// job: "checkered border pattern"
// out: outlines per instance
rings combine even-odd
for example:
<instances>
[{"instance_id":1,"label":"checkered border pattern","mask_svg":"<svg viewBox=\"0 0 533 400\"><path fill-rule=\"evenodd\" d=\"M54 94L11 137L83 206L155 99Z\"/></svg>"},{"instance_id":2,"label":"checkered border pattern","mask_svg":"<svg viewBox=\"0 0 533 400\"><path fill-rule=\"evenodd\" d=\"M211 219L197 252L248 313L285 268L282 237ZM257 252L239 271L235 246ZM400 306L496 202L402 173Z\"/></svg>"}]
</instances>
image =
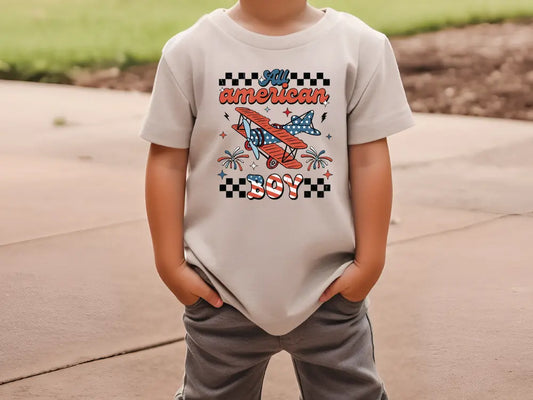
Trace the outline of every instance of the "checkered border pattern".
<instances>
[{"instance_id":1,"label":"checkered border pattern","mask_svg":"<svg viewBox=\"0 0 533 400\"><path fill-rule=\"evenodd\" d=\"M316 193L316 198L324 198L325 192L329 192L331 189L330 184L324 184L324 178L317 178L317 183L313 184L311 178L304 178L303 184L308 186L310 190L304 190L304 198L311 198L313 193Z\"/></svg>"},{"instance_id":2,"label":"checkered border pattern","mask_svg":"<svg viewBox=\"0 0 533 400\"><path fill-rule=\"evenodd\" d=\"M298 72L290 72L289 76L291 81L296 82L296 86L330 86L330 79L324 77L324 72L318 72L314 73L308 72L300 73L300 77ZM254 80L259 80L259 72L253 72L247 75L245 72L239 72L235 74L231 72L226 72L224 78L219 78L219 86L238 86L242 85L247 86L251 86Z\"/></svg>"},{"instance_id":3,"label":"checkered border pattern","mask_svg":"<svg viewBox=\"0 0 533 400\"><path fill-rule=\"evenodd\" d=\"M219 190L225 193L226 198L233 198L235 193L237 193L239 198L245 198L247 191L245 190L241 190L241 185L246 185L246 178L239 178L237 183L233 183L233 178L226 178L225 183L219 184Z\"/></svg>"},{"instance_id":4,"label":"checkered border pattern","mask_svg":"<svg viewBox=\"0 0 533 400\"><path fill-rule=\"evenodd\" d=\"M247 191L245 190L241 190L241 186L246 184L246 178L239 178L238 183L234 183L233 178L225 178L225 183L219 184L219 192L225 192L226 198L234 198L234 193L238 195L239 198L245 198ZM313 193L316 193L316 198L324 198L325 192L329 192L331 189L330 184L324 183L324 178L317 178L316 183L312 183L312 178L304 178L303 184L308 186L309 190L304 190L304 198L311 198Z\"/></svg>"}]
</instances>

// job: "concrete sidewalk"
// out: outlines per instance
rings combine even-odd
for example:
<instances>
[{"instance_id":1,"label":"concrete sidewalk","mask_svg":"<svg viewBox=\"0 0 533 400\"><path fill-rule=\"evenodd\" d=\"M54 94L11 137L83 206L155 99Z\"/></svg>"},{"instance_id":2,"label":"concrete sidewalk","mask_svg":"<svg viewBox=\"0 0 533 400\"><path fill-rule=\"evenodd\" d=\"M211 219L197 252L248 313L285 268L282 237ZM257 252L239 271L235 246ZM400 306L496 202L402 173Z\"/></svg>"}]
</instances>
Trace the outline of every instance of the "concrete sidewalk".
<instances>
[{"instance_id":1,"label":"concrete sidewalk","mask_svg":"<svg viewBox=\"0 0 533 400\"><path fill-rule=\"evenodd\" d=\"M46 84L0 81L0 194L0 308L3 322L0 337L0 399L171 399L182 378L185 349L181 306L160 280L153 265L152 250L144 206L144 173L148 144L137 136L149 99L149 94ZM389 138L394 176L394 202L386 268L371 294L376 363L392 400L507 399L530 399L533 364L533 122L425 114L415 114L417 126ZM271 359L264 385L264 400L297 400L297 385L288 354L282 352ZM54 117L66 117L66 126L53 126Z\"/></svg>"}]
</instances>

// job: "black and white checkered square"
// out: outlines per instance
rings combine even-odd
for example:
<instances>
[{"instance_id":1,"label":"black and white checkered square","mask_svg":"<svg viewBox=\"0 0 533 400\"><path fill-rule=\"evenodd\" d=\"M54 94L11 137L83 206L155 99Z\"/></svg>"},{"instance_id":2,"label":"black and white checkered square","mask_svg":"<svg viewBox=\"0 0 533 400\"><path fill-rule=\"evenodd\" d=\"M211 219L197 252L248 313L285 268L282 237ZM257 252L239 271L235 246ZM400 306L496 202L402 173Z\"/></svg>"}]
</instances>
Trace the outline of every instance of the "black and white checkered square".
<instances>
[{"instance_id":1,"label":"black and white checkered square","mask_svg":"<svg viewBox=\"0 0 533 400\"><path fill-rule=\"evenodd\" d=\"M241 86L239 85L251 86L253 81L258 79L260 75L256 72L253 72L247 75L245 72L239 72L235 75L231 72L226 72L224 78L219 79L219 86Z\"/></svg>"},{"instance_id":2,"label":"black and white checkered square","mask_svg":"<svg viewBox=\"0 0 533 400\"><path fill-rule=\"evenodd\" d=\"M238 193L238 198L246 198L246 190L241 190L241 185L246 185L246 178L239 178L237 183L233 183L233 178L225 178L225 183L219 184L219 191L225 192L226 198L234 198L234 193Z\"/></svg>"},{"instance_id":3,"label":"black and white checkered square","mask_svg":"<svg viewBox=\"0 0 533 400\"><path fill-rule=\"evenodd\" d=\"M312 178L304 178L303 184L308 186L309 190L304 190L304 198L312 198L312 193L316 193L316 198L324 198L325 192L331 191L330 184L324 184L324 178L317 178L316 184L312 183Z\"/></svg>"},{"instance_id":4,"label":"black and white checkered square","mask_svg":"<svg viewBox=\"0 0 533 400\"><path fill-rule=\"evenodd\" d=\"M322 72L310 73L312 72L305 72L298 74L298 72L290 72L290 81L296 81L297 86L330 86L330 79L324 78L324 73Z\"/></svg>"},{"instance_id":5,"label":"black and white checkered square","mask_svg":"<svg viewBox=\"0 0 533 400\"><path fill-rule=\"evenodd\" d=\"M324 72L318 72L314 73L308 72L299 73L297 72L291 72L289 75L290 81L289 86L330 86L330 79L324 77ZM254 80L259 80L259 72L254 72L247 74L244 72L239 72L235 74L231 72L226 72L223 78L219 78L219 86L251 86Z\"/></svg>"}]
</instances>

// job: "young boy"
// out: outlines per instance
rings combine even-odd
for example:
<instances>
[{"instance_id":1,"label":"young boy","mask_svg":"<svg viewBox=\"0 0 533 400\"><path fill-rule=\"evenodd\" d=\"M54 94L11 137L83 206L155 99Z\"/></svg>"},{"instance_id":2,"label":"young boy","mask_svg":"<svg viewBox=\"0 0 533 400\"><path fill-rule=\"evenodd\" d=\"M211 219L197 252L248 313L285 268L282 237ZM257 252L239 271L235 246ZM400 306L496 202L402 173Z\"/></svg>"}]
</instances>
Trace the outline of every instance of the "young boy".
<instances>
[{"instance_id":1,"label":"young boy","mask_svg":"<svg viewBox=\"0 0 533 400\"><path fill-rule=\"evenodd\" d=\"M386 137L414 125L389 39L351 14L328 7L316 9L303 0L241 0L230 9L219 8L201 17L194 25L170 38L162 49L148 111L139 136L151 142L146 171L146 202L157 270L161 278L185 308L183 316L187 349L183 379L174 399L189 400L260 400L265 371L271 356L284 349L291 354L302 400L387 400L384 384L376 369L371 325L368 314L369 294L384 266L392 196L391 169Z\"/></svg>"}]
</instances>

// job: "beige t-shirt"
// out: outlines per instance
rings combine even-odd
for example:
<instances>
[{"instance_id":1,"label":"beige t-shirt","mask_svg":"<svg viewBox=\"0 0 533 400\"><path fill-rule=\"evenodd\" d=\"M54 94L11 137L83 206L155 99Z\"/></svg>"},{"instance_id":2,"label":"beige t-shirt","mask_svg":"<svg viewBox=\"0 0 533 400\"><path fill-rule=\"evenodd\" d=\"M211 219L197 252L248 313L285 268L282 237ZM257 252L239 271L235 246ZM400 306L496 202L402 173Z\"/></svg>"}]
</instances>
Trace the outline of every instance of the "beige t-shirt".
<instances>
[{"instance_id":1,"label":"beige t-shirt","mask_svg":"<svg viewBox=\"0 0 533 400\"><path fill-rule=\"evenodd\" d=\"M228 16L224 7L205 14L193 25L170 38L163 47L149 106L140 134L147 141L170 147L189 149L184 222L185 259L205 272L222 298L267 332L276 336L288 333L311 315L321 304L318 299L323 291L354 259L356 243L350 197L348 145L373 141L406 129L414 125L393 51L388 38L353 15L325 6L322 19L303 30L282 36L268 36L248 30ZM363 305L370 305L368 295Z\"/></svg>"}]
</instances>

